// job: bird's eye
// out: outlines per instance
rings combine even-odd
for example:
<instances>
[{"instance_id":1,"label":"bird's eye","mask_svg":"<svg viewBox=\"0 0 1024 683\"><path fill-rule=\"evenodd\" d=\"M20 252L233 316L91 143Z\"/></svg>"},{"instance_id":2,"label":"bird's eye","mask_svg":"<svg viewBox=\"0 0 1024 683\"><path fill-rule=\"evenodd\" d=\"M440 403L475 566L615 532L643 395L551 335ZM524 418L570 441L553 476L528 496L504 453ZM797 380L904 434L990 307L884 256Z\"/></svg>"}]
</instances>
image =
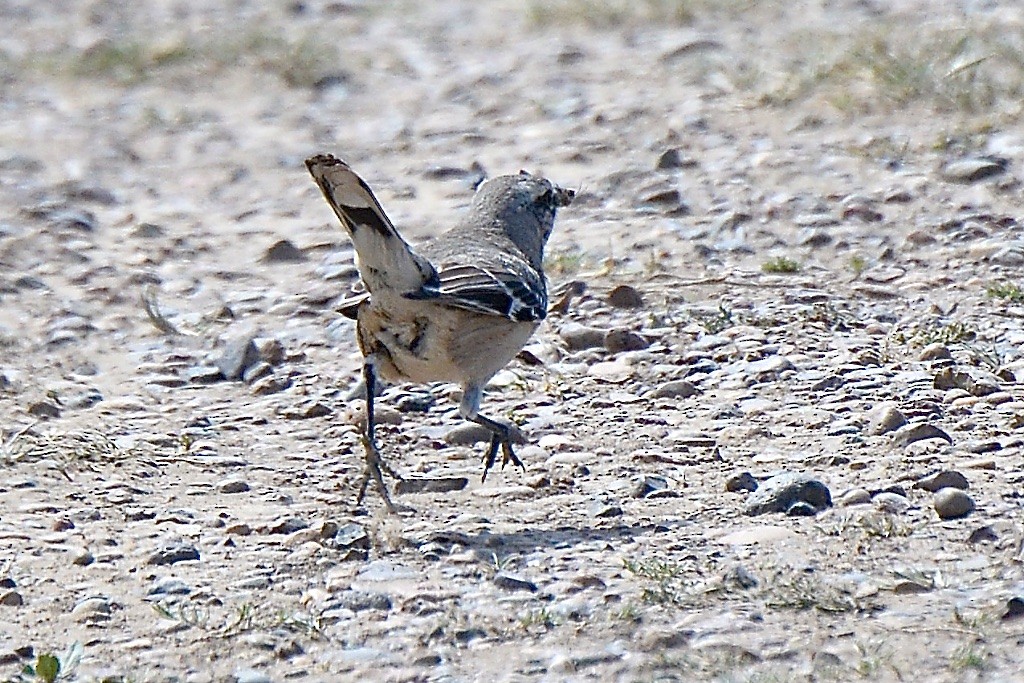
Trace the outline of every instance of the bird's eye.
<instances>
[{"instance_id":1,"label":"bird's eye","mask_svg":"<svg viewBox=\"0 0 1024 683\"><path fill-rule=\"evenodd\" d=\"M547 189L537 197L536 202L540 204L546 205L550 205L553 203L554 195L552 189Z\"/></svg>"}]
</instances>

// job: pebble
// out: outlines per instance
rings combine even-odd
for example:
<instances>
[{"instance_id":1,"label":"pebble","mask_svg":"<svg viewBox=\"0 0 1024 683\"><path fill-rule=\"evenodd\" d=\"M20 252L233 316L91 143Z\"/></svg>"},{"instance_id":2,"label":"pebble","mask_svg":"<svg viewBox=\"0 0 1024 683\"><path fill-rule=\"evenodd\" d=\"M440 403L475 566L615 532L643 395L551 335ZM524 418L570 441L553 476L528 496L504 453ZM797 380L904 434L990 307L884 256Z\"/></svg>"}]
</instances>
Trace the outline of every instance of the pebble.
<instances>
[{"instance_id":1,"label":"pebble","mask_svg":"<svg viewBox=\"0 0 1024 683\"><path fill-rule=\"evenodd\" d=\"M930 423L915 423L906 425L893 432L893 439L896 444L904 447L919 441L938 438L946 441L952 445L953 439L944 430Z\"/></svg>"},{"instance_id":2,"label":"pebble","mask_svg":"<svg viewBox=\"0 0 1024 683\"><path fill-rule=\"evenodd\" d=\"M15 590L7 590L0 593L0 606L16 607L24 604L24 600L21 594Z\"/></svg>"},{"instance_id":3,"label":"pebble","mask_svg":"<svg viewBox=\"0 0 1024 683\"><path fill-rule=\"evenodd\" d=\"M496 586L505 590L514 591L522 591L537 592L538 588L536 584L526 579L504 572L499 572L493 577L493 582Z\"/></svg>"},{"instance_id":4,"label":"pebble","mask_svg":"<svg viewBox=\"0 0 1024 683\"><path fill-rule=\"evenodd\" d=\"M219 356L213 362L227 380L240 380L245 370L260 360L259 352L254 342L254 336L244 336L227 341Z\"/></svg>"},{"instance_id":5,"label":"pebble","mask_svg":"<svg viewBox=\"0 0 1024 683\"><path fill-rule=\"evenodd\" d=\"M465 477L407 477L397 483L395 490L396 494L425 493L444 493L464 490L470 481Z\"/></svg>"},{"instance_id":6,"label":"pebble","mask_svg":"<svg viewBox=\"0 0 1024 683\"><path fill-rule=\"evenodd\" d=\"M952 354L946 345L937 342L928 345L923 348L918 357L920 361L952 360Z\"/></svg>"},{"instance_id":7,"label":"pebble","mask_svg":"<svg viewBox=\"0 0 1024 683\"><path fill-rule=\"evenodd\" d=\"M82 599L75 605L71 611L72 618L78 622L93 623L93 624L107 621L111 618L112 608L110 600L102 596L96 596Z\"/></svg>"},{"instance_id":8,"label":"pebble","mask_svg":"<svg viewBox=\"0 0 1024 683\"><path fill-rule=\"evenodd\" d=\"M669 485L668 481L665 477L658 475L643 475L637 483L633 490L633 496L637 498L645 498L656 492L668 490Z\"/></svg>"},{"instance_id":9,"label":"pebble","mask_svg":"<svg viewBox=\"0 0 1024 683\"><path fill-rule=\"evenodd\" d=\"M72 564L76 566L89 566L95 562L95 557L88 549L82 548L73 553Z\"/></svg>"},{"instance_id":10,"label":"pebble","mask_svg":"<svg viewBox=\"0 0 1024 683\"><path fill-rule=\"evenodd\" d=\"M268 248L261 259L263 263L302 262L307 260L306 254L289 240L285 239L280 239Z\"/></svg>"},{"instance_id":11,"label":"pebble","mask_svg":"<svg viewBox=\"0 0 1024 683\"><path fill-rule=\"evenodd\" d=\"M894 431L907 424L907 420L904 414L897 409L895 405L891 404L887 404L878 407L873 413L870 421L869 434L874 435L881 435Z\"/></svg>"},{"instance_id":12,"label":"pebble","mask_svg":"<svg viewBox=\"0 0 1024 683\"><path fill-rule=\"evenodd\" d=\"M954 488L964 490L969 489L969 483L965 476L959 472L954 470L943 470L925 477L915 482L913 488L918 489L922 489L934 493L943 488Z\"/></svg>"},{"instance_id":13,"label":"pebble","mask_svg":"<svg viewBox=\"0 0 1024 683\"><path fill-rule=\"evenodd\" d=\"M612 353L618 353L628 351L636 351L648 348L651 344L646 338L639 334L630 330L621 328L609 330L605 335L603 343L605 348Z\"/></svg>"},{"instance_id":14,"label":"pebble","mask_svg":"<svg viewBox=\"0 0 1024 683\"><path fill-rule=\"evenodd\" d=\"M800 503L805 503L818 513L832 505L831 495L828 488L821 482L806 475L795 473L783 473L772 477L759 485L758 489L749 496L743 512L750 516L776 512L789 513L790 509ZM806 511L801 507L793 511L801 515Z\"/></svg>"},{"instance_id":15,"label":"pebble","mask_svg":"<svg viewBox=\"0 0 1024 683\"><path fill-rule=\"evenodd\" d=\"M234 683L273 683L273 679L266 673L252 669L239 669L233 673Z\"/></svg>"},{"instance_id":16,"label":"pebble","mask_svg":"<svg viewBox=\"0 0 1024 683\"><path fill-rule=\"evenodd\" d=\"M1006 160L994 157L975 157L951 161L943 165L940 171L940 176L946 181L958 183L972 183L1000 175L1005 172L1008 164Z\"/></svg>"},{"instance_id":17,"label":"pebble","mask_svg":"<svg viewBox=\"0 0 1024 683\"><path fill-rule=\"evenodd\" d=\"M870 494L866 489L860 488L854 488L845 492L839 497L838 502L839 506L848 507L870 503L872 499Z\"/></svg>"},{"instance_id":18,"label":"pebble","mask_svg":"<svg viewBox=\"0 0 1024 683\"><path fill-rule=\"evenodd\" d=\"M359 612L368 610L387 611L392 608L392 601L389 595L381 592L350 589L339 593L326 605L326 609L336 609L340 607L355 612Z\"/></svg>"},{"instance_id":19,"label":"pebble","mask_svg":"<svg viewBox=\"0 0 1024 683\"><path fill-rule=\"evenodd\" d=\"M911 504L908 498L897 493L887 491L883 491L873 496L871 500L877 509L887 513L896 515L904 513L910 508Z\"/></svg>"},{"instance_id":20,"label":"pebble","mask_svg":"<svg viewBox=\"0 0 1024 683\"><path fill-rule=\"evenodd\" d=\"M615 308L628 309L633 309L642 308L644 304L643 297L637 289L628 285L618 285L612 289L607 298L608 303Z\"/></svg>"},{"instance_id":21,"label":"pebble","mask_svg":"<svg viewBox=\"0 0 1024 683\"><path fill-rule=\"evenodd\" d=\"M687 380L673 380L660 385L650 394L654 398L688 398L696 395L700 392L695 385Z\"/></svg>"},{"instance_id":22,"label":"pebble","mask_svg":"<svg viewBox=\"0 0 1024 683\"><path fill-rule=\"evenodd\" d=\"M147 564L160 566L173 564L185 561L195 561L200 559L199 551L193 546L186 543L182 542L171 544L157 550L150 555L146 562Z\"/></svg>"},{"instance_id":23,"label":"pebble","mask_svg":"<svg viewBox=\"0 0 1024 683\"><path fill-rule=\"evenodd\" d=\"M246 492L250 490L250 486L245 480L238 478L229 478L221 481L216 484L216 488L219 493L230 494Z\"/></svg>"},{"instance_id":24,"label":"pebble","mask_svg":"<svg viewBox=\"0 0 1024 683\"><path fill-rule=\"evenodd\" d=\"M605 340L606 330L590 327L574 322L570 322L563 325L559 330L559 337L563 340L570 351L578 351L593 348L605 347Z\"/></svg>"},{"instance_id":25,"label":"pebble","mask_svg":"<svg viewBox=\"0 0 1024 683\"><path fill-rule=\"evenodd\" d=\"M967 516L975 509L975 504L972 498L962 490L955 488L942 488L935 493L933 504L938 516L944 520L961 518Z\"/></svg>"},{"instance_id":26,"label":"pebble","mask_svg":"<svg viewBox=\"0 0 1024 683\"><path fill-rule=\"evenodd\" d=\"M727 492L733 492L746 491L753 492L758 489L758 483L755 477L749 472L742 472L733 475L726 481L725 488Z\"/></svg>"},{"instance_id":27,"label":"pebble","mask_svg":"<svg viewBox=\"0 0 1024 683\"><path fill-rule=\"evenodd\" d=\"M371 544L370 536L363 526L355 523L350 523L341 526L327 542L327 546L343 551L341 561L354 560L366 561L368 557Z\"/></svg>"}]
</instances>

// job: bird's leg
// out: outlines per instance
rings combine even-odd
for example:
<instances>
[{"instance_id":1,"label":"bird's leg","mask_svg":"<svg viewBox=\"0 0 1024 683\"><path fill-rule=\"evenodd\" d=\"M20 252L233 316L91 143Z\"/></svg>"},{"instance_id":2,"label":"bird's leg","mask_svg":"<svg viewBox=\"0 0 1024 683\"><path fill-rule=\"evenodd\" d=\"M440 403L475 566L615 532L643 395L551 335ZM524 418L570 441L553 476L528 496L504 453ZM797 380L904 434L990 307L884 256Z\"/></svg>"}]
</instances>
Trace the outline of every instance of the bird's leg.
<instances>
[{"instance_id":1,"label":"bird's leg","mask_svg":"<svg viewBox=\"0 0 1024 683\"><path fill-rule=\"evenodd\" d=\"M368 359L363 366L363 374L366 393L366 420L361 439L365 452L365 467L358 495L356 501L357 505L361 503L371 478L375 483L390 514L399 511L391 500L384 482L382 471L400 481L402 477L383 460L375 441L374 403L376 390L376 375L372 364Z\"/></svg>"},{"instance_id":2,"label":"bird's leg","mask_svg":"<svg viewBox=\"0 0 1024 683\"><path fill-rule=\"evenodd\" d=\"M484 457L485 468L481 481L485 481L488 471L494 465L499 445L502 450L502 469L511 461L525 471L525 466L514 452L511 443L511 428L490 418L478 414L470 419L474 422L483 426L492 432L492 436L489 447Z\"/></svg>"},{"instance_id":3,"label":"bird's leg","mask_svg":"<svg viewBox=\"0 0 1024 683\"><path fill-rule=\"evenodd\" d=\"M484 456L484 473L481 481L485 481L488 472L494 464L499 446L502 451L502 468L510 461L526 470L525 466L513 451L511 441L512 431L510 427L497 421L479 414L479 408L482 395L482 387L470 384L463 387L463 396L459 407L459 411L463 418L487 428L492 434L489 446Z\"/></svg>"}]
</instances>

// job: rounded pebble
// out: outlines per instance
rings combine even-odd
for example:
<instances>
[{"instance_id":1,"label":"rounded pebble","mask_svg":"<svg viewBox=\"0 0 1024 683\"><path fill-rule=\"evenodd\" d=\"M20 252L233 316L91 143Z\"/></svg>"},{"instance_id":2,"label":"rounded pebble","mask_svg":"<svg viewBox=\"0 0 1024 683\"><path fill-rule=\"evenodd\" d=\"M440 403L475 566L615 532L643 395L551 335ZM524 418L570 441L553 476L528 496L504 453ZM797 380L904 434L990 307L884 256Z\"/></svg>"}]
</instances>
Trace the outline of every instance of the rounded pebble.
<instances>
[{"instance_id":1,"label":"rounded pebble","mask_svg":"<svg viewBox=\"0 0 1024 683\"><path fill-rule=\"evenodd\" d=\"M974 500L965 492L956 488L943 488L935 493L933 504L936 511L940 518L945 520L962 518L970 514L975 508Z\"/></svg>"}]
</instances>

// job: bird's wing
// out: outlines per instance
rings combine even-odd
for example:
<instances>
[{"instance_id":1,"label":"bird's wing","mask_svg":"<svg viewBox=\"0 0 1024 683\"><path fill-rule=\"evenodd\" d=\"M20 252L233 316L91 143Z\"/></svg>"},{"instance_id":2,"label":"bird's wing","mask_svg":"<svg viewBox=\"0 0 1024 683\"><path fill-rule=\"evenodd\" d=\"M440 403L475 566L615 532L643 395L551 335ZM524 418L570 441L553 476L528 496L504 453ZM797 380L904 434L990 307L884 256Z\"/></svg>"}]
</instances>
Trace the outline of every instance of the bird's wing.
<instances>
[{"instance_id":1,"label":"bird's wing","mask_svg":"<svg viewBox=\"0 0 1024 683\"><path fill-rule=\"evenodd\" d=\"M436 274L429 261L413 251L391 223L368 185L344 162L331 155L321 153L306 160L306 166L328 203L350 235L356 252L360 274L370 292L388 289L404 292L417 290L436 281Z\"/></svg>"},{"instance_id":2,"label":"bird's wing","mask_svg":"<svg viewBox=\"0 0 1024 683\"><path fill-rule=\"evenodd\" d=\"M436 286L428 286L406 296L410 298L433 300L442 305L463 309L489 315L504 317L521 322L538 322L544 319L547 313L547 293L543 277L525 264L510 262L499 265L461 265L442 267L438 273L438 282Z\"/></svg>"}]
</instances>

